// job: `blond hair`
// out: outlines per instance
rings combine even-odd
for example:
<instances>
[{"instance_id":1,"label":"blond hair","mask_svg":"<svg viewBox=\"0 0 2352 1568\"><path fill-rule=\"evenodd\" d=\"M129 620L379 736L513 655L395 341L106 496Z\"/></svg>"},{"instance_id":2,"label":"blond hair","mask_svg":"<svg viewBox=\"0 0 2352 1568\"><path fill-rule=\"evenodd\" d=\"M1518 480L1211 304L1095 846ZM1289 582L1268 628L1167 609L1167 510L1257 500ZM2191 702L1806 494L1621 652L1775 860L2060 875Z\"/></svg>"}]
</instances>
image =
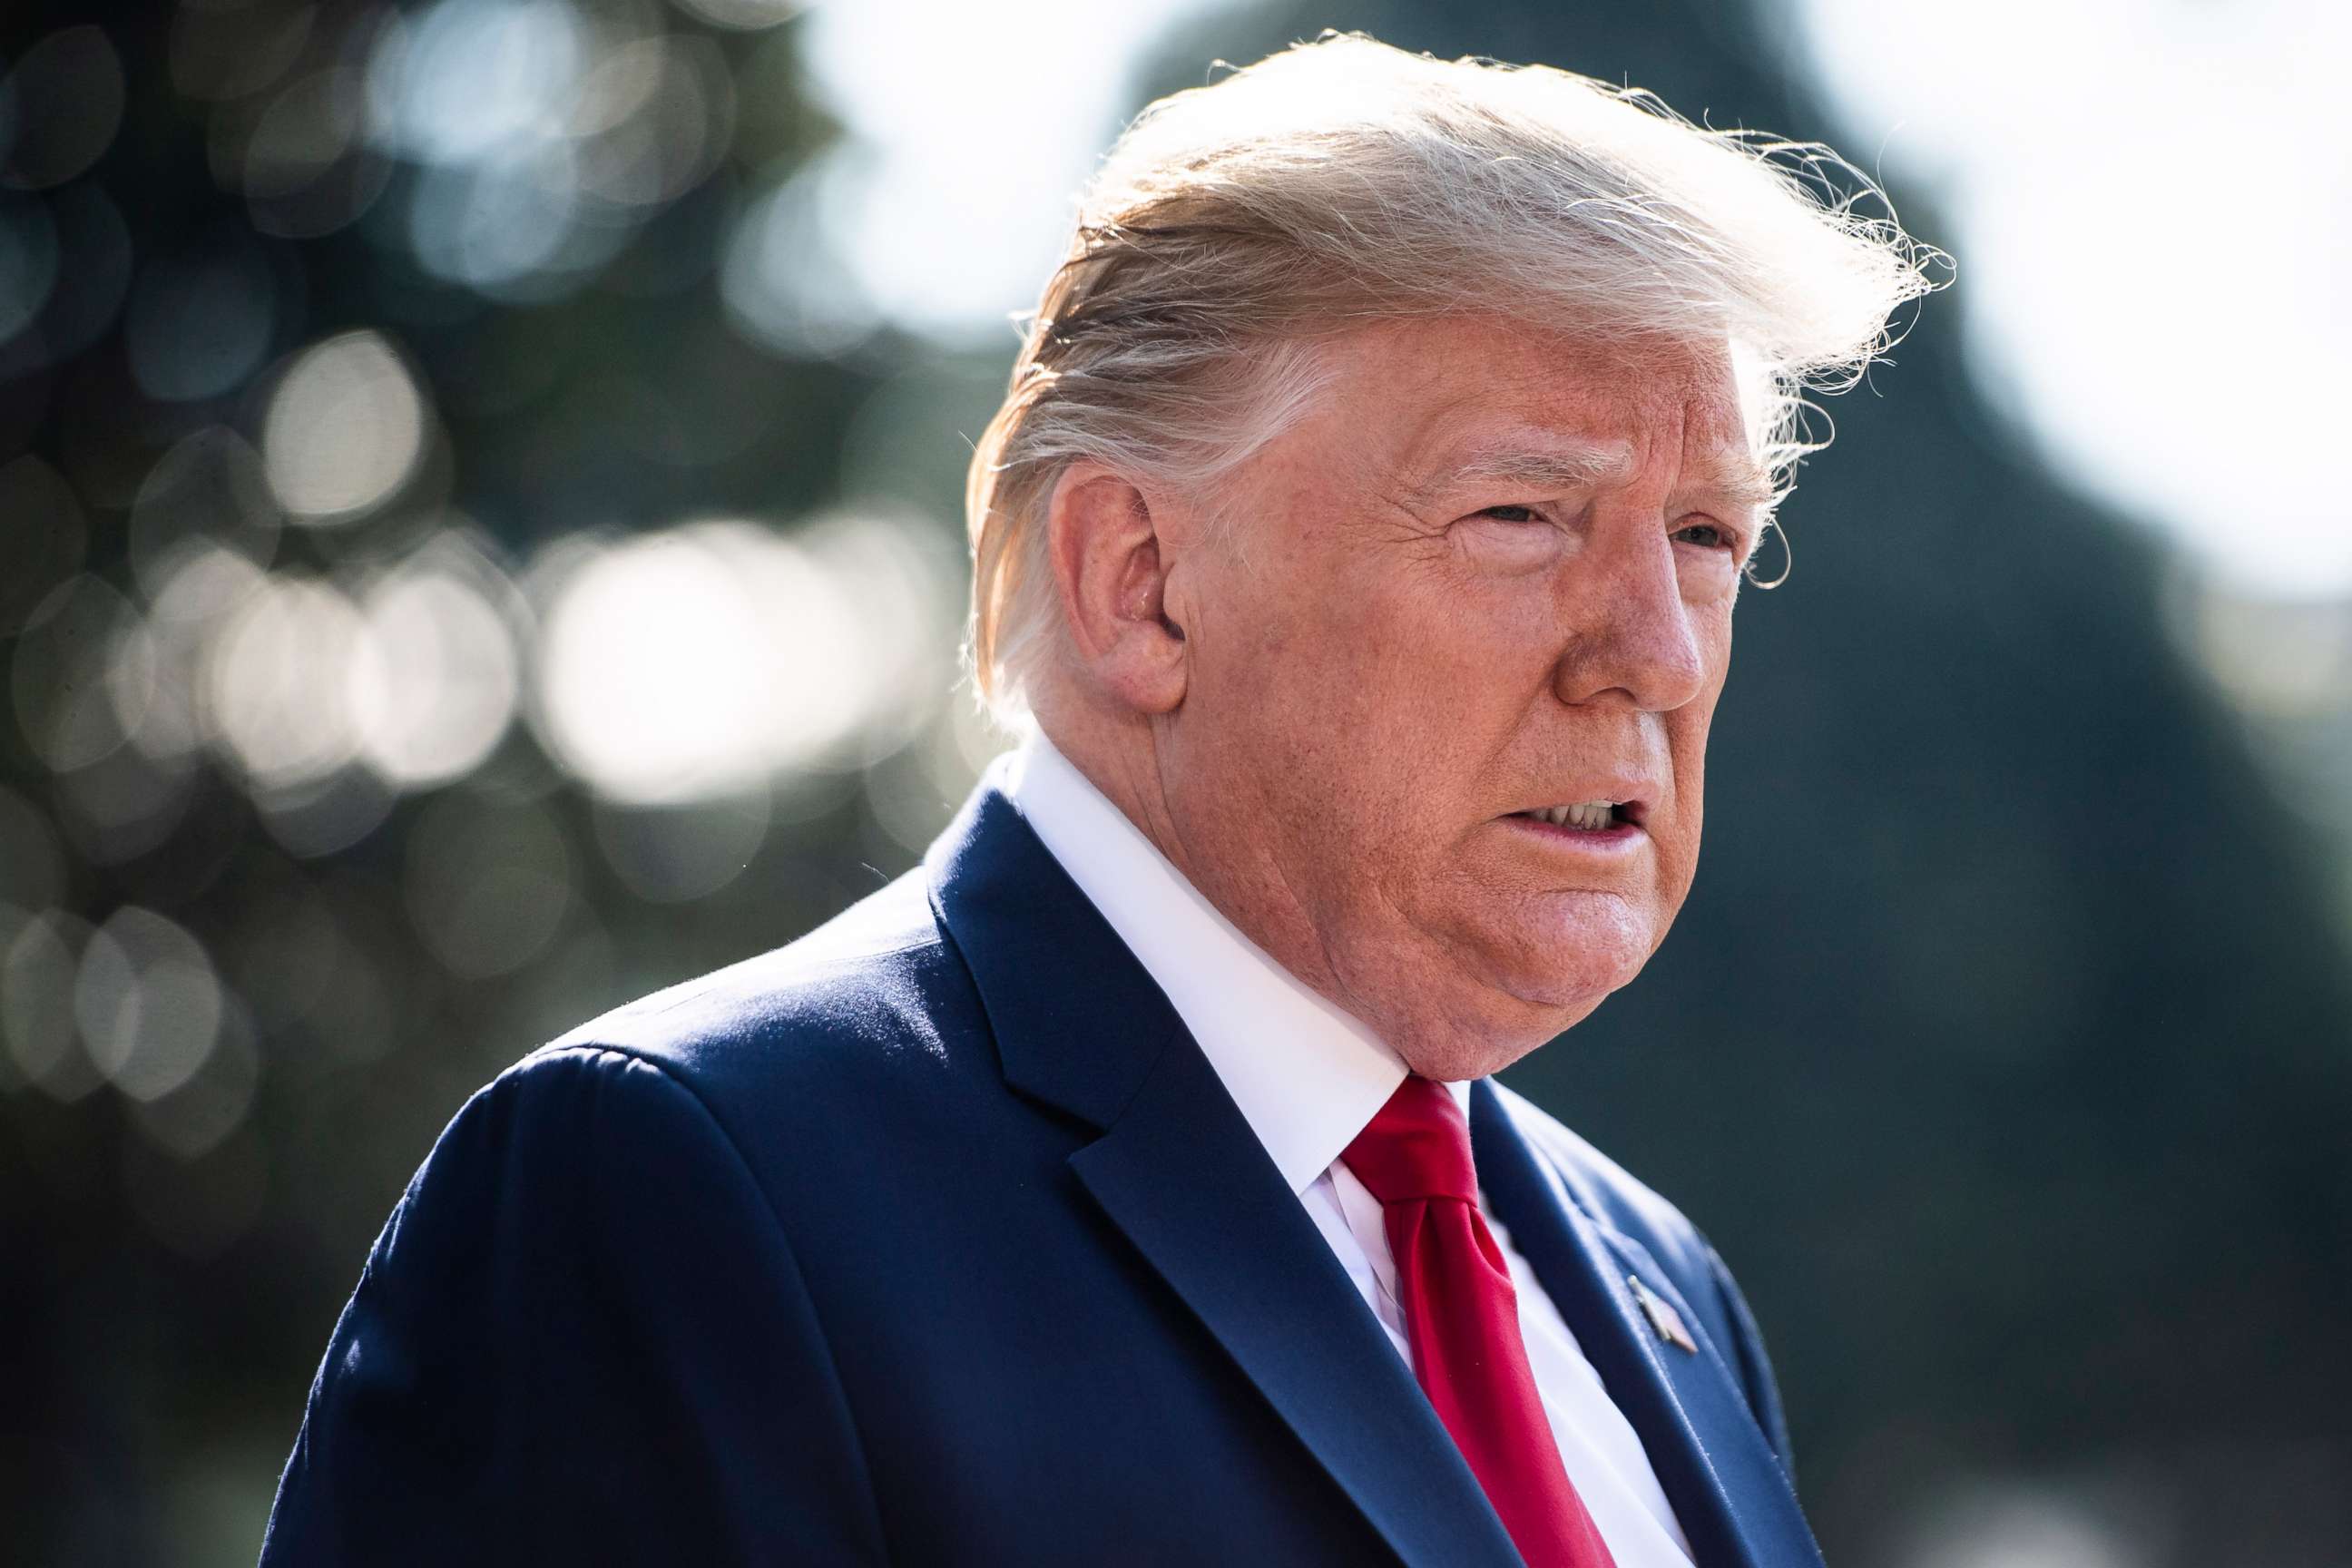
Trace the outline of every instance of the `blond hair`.
<instances>
[{"instance_id":1,"label":"blond hair","mask_svg":"<svg viewBox=\"0 0 2352 1568\"><path fill-rule=\"evenodd\" d=\"M1464 311L1499 313L1597 335L1728 340L1759 388L1765 462L1782 489L1808 450L1805 393L1849 386L1885 346L1896 308L1932 289L1941 255L1904 235L1875 187L1822 147L1691 125L1651 96L1549 68L1415 57L1358 35L1330 35L1149 106L1124 132L1083 195L1068 256L1045 286L1003 402L975 447L966 492L975 577L968 657L979 693L1001 720L1015 718L1060 623L1042 515L1059 475L1073 461L1095 459L1143 483L1205 493L1308 405L1321 384L1318 339L1371 320Z\"/></svg>"}]
</instances>

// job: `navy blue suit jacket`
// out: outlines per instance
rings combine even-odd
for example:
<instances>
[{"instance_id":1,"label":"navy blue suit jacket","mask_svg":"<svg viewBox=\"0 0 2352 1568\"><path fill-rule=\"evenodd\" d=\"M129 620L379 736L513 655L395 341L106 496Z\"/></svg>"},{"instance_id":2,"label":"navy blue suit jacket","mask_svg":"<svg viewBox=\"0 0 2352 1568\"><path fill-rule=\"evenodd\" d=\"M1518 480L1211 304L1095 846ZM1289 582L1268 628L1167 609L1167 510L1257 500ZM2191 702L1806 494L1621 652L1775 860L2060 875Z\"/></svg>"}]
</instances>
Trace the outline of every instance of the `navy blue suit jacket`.
<instances>
[{"instance_id":1,"label":"navy blue suit jacket","mask_svg":"<svg viewBox=\"0 0 2352 1568\"><path fill-rule=\"evenodd\" d=\"M326 1352L268 1525L265 1566L390 1563L1494 1565L1520 1560L1405 1366L1160 992L1001 793L983 784L923 866L798 942L618 1010L535 1052L472 1098L442 1135L381 1234ZM1483 1080L1472 1094L1473 1144L1482 1187L1644 1445L1703 1568L1819 1564L1790 1481L1778 1399L1755 1326L1717 1257L1678 1213L1524 1100ZM1630 1280L1673 1306L1697 1348L1664 1340Z\"/></svg>"}]
</instances>

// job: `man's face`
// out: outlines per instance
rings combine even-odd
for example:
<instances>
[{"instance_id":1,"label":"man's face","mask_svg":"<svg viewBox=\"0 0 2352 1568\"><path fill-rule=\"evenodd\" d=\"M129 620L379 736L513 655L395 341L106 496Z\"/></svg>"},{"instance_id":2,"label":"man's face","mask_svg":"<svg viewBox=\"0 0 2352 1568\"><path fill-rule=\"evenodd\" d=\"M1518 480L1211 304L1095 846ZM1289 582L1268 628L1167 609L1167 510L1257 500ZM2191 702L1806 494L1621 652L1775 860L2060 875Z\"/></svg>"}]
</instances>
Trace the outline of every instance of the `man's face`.
<instances>
[{"instance_id":1,"label":"man's face","mask_svg":"<svg viewBox=\"0 0 2352 1568\"><path fill-rule=\"evenodd\" d=\"M1184 700L1160 723L1163 783L1181 861L1207 894L1278 959L1381 1032L1418 1072L1452 1079L1495 1070L1580 1018L1634 975L1661 941L1690 887L1700 840L1705 741L1728 660L1735 590L1761 516L1759 472L1728 355L1692 347L1608 348L1494 319L1455 317L1378 325L1334 344L1335 380L1319 406L1239 469L1225 498L1230 528L1171 555L1165 608L1187 637ZM1606 807L1560 825L1538 815L1586 803Z\"/></svg>"}]
</instances>

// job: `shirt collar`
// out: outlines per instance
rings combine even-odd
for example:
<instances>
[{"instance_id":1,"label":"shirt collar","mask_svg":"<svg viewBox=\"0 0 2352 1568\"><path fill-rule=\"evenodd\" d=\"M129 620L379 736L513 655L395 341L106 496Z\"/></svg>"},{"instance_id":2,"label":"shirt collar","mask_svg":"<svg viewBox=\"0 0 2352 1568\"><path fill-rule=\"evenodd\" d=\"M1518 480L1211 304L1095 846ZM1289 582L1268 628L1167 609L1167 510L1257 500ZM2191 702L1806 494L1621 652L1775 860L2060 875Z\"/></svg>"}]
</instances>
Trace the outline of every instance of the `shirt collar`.
<instances>
[{"instance_id":1,"label":"shirt collar","mask_svg":"<svg viewBox=\"0 0 2352 1568\"><path fill-rule=\"evenodd\" d=\"M1230 922L1087 778L1040 733L1033 731L1008 765L1004 791L1039 837L1166 994L1294 1194L1302 1193L1336 1161L1408 1075L1402 1060L1366 1026L1302 983ZM1467 1115L1468 1084L1448 1084Z\"/></svg>"}]
</instances>

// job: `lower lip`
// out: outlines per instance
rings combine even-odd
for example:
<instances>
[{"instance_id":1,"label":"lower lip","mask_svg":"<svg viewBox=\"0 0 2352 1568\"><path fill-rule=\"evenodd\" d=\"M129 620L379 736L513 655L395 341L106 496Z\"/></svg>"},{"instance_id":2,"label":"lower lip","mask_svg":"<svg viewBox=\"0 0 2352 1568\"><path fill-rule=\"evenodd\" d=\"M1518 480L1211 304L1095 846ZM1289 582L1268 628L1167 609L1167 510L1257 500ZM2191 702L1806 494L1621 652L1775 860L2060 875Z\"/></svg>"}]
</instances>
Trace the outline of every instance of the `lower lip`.
<instances>
[{"instance_id":1,"label":"lower lip","mask_svg":"<svg viewBox=\"0 0 2352 1568\"><path fill-rule=\"evenodd\" d=\"M1648 838L1643 829L1632 823L1620 821L1601 829L1585 829L1558 825L1528 816L1510 816L1500 819L1508 826L1538 837L1549 843L1597 854L1621 854L1629 852Z\"/></svg>"}]
</instances>

